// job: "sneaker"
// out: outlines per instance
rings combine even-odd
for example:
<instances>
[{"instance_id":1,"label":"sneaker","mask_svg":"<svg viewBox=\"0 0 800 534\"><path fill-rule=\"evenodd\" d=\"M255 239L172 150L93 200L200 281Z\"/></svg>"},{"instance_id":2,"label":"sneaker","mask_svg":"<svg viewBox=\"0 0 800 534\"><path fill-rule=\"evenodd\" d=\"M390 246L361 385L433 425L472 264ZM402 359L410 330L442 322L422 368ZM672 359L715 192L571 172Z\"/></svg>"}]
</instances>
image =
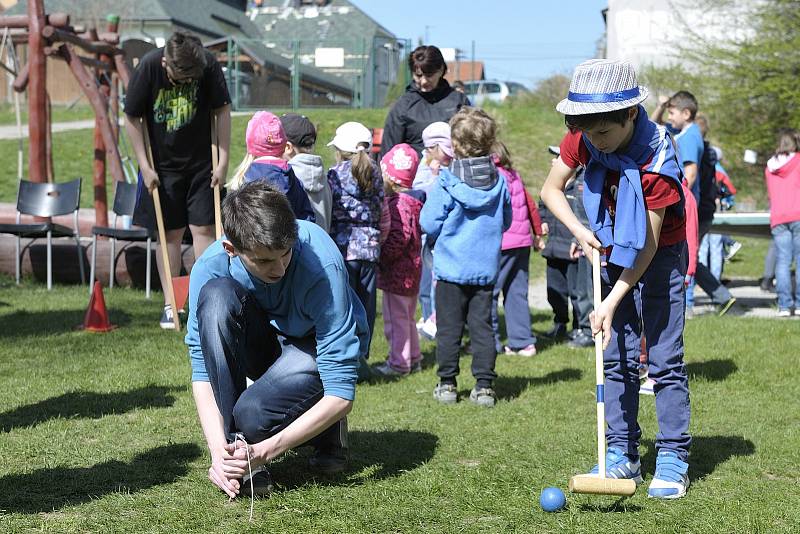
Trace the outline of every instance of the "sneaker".
<instances>
[{"instance_id":1,"label":"sneaker","mask_svg":"<svg viewBox=\"0 0 800 534\"><path fill-rule=\"evenodd\" d=\"M507 355L515 355L525 357L531 357L535 356L537 352L536 349L535 344L531 344L521 349L512 349L511 347L507 346L504 347L504 353Z\"/></svg>"},{"instance_id":2,"label":"sneaker","mask_svg":"<svg viewBox=\"0 0 800 534\"><path fill-rule=\"evenodd\" d=\"M736 297L731 297L726 303L721 306L718 312L718 316L722 317L724 315L727 313L736 301Z\"/></svg>"},{"instance_id":3,"label":"sneaker","mask_svg":"<svg viewBox=\"0 0 800 534\"><path fill-rule=\"evenodd\" d=\"M424 326L425 320L423 317L419 317L421 318L416 322L416 328L418 332L421 331L422 327Z\"/></svg>"},{"instance_id":4,"label":"sneaker","mask_svg":"<svg viewBox=\"0 0 800 534\"><path fill-rule=\"evenodd\" d=\"M324 475L333 475L342 472L347 468L349 460L348 448L344 447L333 447L331 448L318 448L308 460L309 468Z\"/></svg>"},{"instance_id":5,"label":"sneaker","mask_svg":"<svg viewBox=\"0 0 800 534\"><path fill-rule=\"evenodd\" d=\"M595 343L594 340L590 334L583 330L580 330L571 341L568 342L568 346L572 348L584 348L593 347Z\"/></svg>"},{"instance_id":6,"label":"sneaker","mask_svg":"<svg viewBox=\"0 0 800 534\"><path fill-rule=\"evenodd\" d=\"M632 479L638 486L642 481L640 460L633 461L618 448L614 447L608 447L606 454L606 477L616 479ZM599 475L599 466L595 465L592 469L589 474L595 475Z\"/></svg>"},{"instance_id":7,"label":"sneaker","mask_svg":"<svg viewBox=\"0 0 800 534\"><path fill-rule=\"evenodd\" d=\"M639 393L643 395L654 395L654 389L655 381L651 378L647 377L640 385Z\"/></svg>"},{"instance_id":8,"label":"sneaker","mask_svg":"<svg viewBox=\"0 0 800 534\"><path fill-rule=\"evenodd\" d=\"M684 496L689 485L688 470L688 464L680 460L674 451L659 451L656 461L656 468L654 476L648 488L648 497L663 499L676 499Z\"/></svg>"},{"instance_id":9,"label":"sneaker","mask_svg":"<svg viewBox=\"0 0 800 534\"><path fill-rule=\"evenodd\" d=\"M421 360L411 364L412 365L410 371L410 373L417 373L422 371L422 362Z\"/></svg>"},{"instance_id":10,"label":"sneaker","mask_svg":"<svg viewBox=\"0 0 800 534\"><path fill-rule=\"evenodd\" d=\"M162 314L159 324L162 329L175 329L173 314L172 309L170 305L165 305Z\"/></svg>"},{"instance_id":11,"label":"sneaker","mask_svg":"<svg viewBox=\"0 0 800 534\"><path fill-rule=\"evenodd\" d=\"M405 376L410 373L400 371L390 366L387 361L372 368L372 371L377 374L386 377Z\"/></svg>"},{"instance_id":12,"label":"sneaker","mask_svg":"<svg viewBox=\"0 0 800 534\"><path fill-rule=\"evenodd\" d=\"M437 329L435 321L430 318L425 321L419 332L421 336L429 340L434 340L436 336Z\"/></svg>"},{"instance_id":13,"label":"sneaker","mask_svg":"<svg viewBox=\"0 0 800 534\"><path fill-rule=\"evenodd\" d=\"M273 481L269 472L264 465L252 471L252 493L251 490L251 478L249 473L245 475L241 482L241 487L240 495L247 497L266 497L270 495L274 488Z\"/></svg>"},{"instance_id":14,"label":"sneaker","mask_svg":"<svg viewBox=\"0 0 800 534\"><path fill-rule=\"evenodd\" d=\"M553 327L547 332L542 334L542 336L548 339L554 340L563 338L567 336L567 332L566 325L562 323L554 323Z\"/></svg>"},{"instance_id":15,"label":"sneaker","mask_svg":"<svg viewBox=\"0 0 800 534\"><path fill-rule=\"evenodd\" d=\"M458 400L458 395L456 386L452 384L446 384L438 383L434 390L433 395L434 399L444 404L455 404Z\"/></svg>"},{"instance_id":16,"label":"sneaker","mask_svg":"<svg viewBox=\"0 0 800 534\"><path fill-rule=\"evenodd\" d=\"M774 282L774 278L762 277L760 284L760 290L767 292L775 292Z\"/></svg>"},{"instance_id":17,"label":"sneaker","mask_svg":"<svg viewBox=\"0 0 800 534\"><path fill-rule=\"evenodd\" d=\"M780 309L778 312L778 317L791 317L792 313L789 309Z\"/></svg>"},{"instance_id":18,"label":"sneaker","mask_svg":"<svg viewBox=\"0 0 800 534\"><path fill-rule=\"evenodd\" d=\"M471 390L469 398L471 402L479 406L490 408L495 406L496 402L496 394L492 387L477 388L477 387Z\"/></svg>"},{"instance_id":19,"label":"sneaker","mask_svg":"<svg viewBox=\"0 0 800 534\"><path fill-rule=\"evenodd\" d=\"M742 243L735 241L730 247L727 253L724 258L724 262L729 262L736 254L742 247Z\"/></svg>"}]
</instances>

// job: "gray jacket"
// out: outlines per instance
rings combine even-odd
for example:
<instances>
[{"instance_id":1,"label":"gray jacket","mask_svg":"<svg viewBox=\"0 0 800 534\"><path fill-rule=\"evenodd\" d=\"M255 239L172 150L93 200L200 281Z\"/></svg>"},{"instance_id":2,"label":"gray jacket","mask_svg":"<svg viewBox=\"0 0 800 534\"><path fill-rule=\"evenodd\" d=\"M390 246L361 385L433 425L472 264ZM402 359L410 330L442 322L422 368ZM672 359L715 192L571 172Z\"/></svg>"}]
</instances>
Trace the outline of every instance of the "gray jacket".
<instances>
[{"instance_id":1,"label":"gray jacket","mask_svg":"<svg viewBox=\"0 0 800 534\"><path fill-rule=\"evenodd\" d=\"M316 223L327 232L330 230L332 195L324 170L322 158L318 155L299 153L289 161L293 171L302 184L315 214Z\"/></svg>"}]
</instances>

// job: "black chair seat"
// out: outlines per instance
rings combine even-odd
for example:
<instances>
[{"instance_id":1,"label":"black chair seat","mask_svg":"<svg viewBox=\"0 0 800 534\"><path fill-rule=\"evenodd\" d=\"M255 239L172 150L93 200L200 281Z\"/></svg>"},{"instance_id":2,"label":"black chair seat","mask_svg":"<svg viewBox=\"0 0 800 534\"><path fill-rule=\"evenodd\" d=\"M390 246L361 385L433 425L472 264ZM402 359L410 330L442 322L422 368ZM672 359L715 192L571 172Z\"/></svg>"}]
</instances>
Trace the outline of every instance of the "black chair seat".
<instances>
[{"instance_id":1,"label":"black chair seat","mask_svg":"<svg viewBox=\"0 0 800 534\"><path fill-rule=\"evenodd\" d=\"M74 230L62 225L49 222L42 223L24 224L0 224L0 234L9 234L27 238L39 238L46 237L48 231L51 231L52 237L74 237Z\"/></svg>"},{"instance_id":2,"label":"black chair seat","mask_svg":"<svg viewBox=\"0 0 800 534\"><path fill-rule=\"evenodd\" d=\"M149 234L149 230L142 228L127 229L106 227L94 226L92 229L92 234L100 236L105 236L125 241L132 241L136 242L141 241L147 241Z\"/></svg>"}]
</instances>

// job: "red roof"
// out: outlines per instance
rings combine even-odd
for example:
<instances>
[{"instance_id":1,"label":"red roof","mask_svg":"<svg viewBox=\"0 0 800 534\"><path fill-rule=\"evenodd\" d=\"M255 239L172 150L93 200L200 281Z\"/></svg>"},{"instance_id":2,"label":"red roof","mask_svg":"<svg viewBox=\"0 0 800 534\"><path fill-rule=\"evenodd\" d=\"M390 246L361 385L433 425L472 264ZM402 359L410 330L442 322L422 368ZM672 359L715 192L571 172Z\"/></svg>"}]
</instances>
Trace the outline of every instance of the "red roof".
<instances>
[{"instance_id":1,"label":"red roof","mask_svg":"<svg viewBox=\"0 0 800 534\"><path fill-rule=\"evenodd\" d=\"M448 71L445 78L451 83L456 80L466 81L481 80L485 79L484 65L482 61L477 61L473 62L469 61L461 61L457 62L447 62Z\"/></svg>"}]
</instances>

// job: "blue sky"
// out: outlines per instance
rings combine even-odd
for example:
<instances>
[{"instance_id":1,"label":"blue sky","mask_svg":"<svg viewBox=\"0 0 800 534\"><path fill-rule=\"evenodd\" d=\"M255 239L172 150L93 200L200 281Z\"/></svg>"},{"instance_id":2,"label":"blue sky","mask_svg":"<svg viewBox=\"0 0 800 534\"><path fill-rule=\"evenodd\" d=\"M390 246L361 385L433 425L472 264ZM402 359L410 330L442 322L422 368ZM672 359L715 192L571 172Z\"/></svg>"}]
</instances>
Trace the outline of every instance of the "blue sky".
<instances>
[{"instance_id":1,"label":"blue sky","mask_svg":"<svg viewBox=\"0 0 800 534\"><path fill-rule=\"evenodd\" d=\"M528 86L555 73L570 74L577 63L595 56L596 44L605 29L601 12L607 5L609 0L401 0L350 0L397 37L410 38L415 47L419 38L424 40L427 32L428 43L441 47L455 47L463 50L468 61L471 54L471 41L475 40L477 60L484 60L487 78L518 81Z\"/></svg>"}]
</instances>

